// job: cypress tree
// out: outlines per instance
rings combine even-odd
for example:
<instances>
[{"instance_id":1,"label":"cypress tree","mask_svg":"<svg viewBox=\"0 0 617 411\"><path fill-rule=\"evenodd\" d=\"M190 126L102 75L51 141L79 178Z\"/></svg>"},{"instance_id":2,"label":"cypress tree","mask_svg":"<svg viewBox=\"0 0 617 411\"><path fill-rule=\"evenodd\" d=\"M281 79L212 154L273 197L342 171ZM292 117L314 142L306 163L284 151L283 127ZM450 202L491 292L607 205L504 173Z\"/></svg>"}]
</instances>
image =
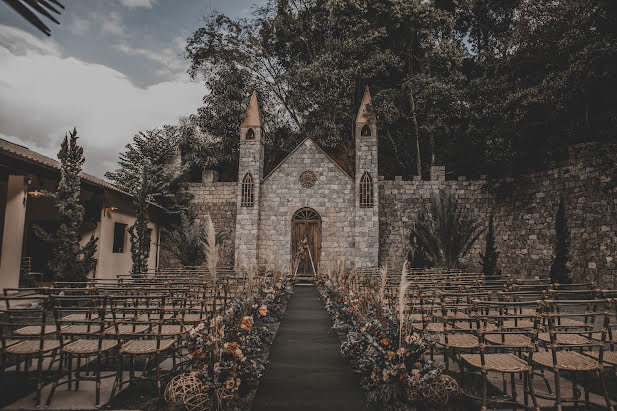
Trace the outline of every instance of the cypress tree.
<instances>
[{"instance_id":1,"label":"cypress tree","mask_svg":"<svg viewBox=\"0 0 617 411\"><path fill-rule=\"evenodd\" d=\"M149 221L148 214L148 188L146 171L142 169L140 186L138 187L133 199L136 210L136 222L127 229L130 236L132 263L132 268L131 272L133 276L139 276L147 270L147 265L149 256L151 235L151 231L147 226Z\"/></svg>"},{"instance_id":2,"label":"cypress tree","mask_svg":"<svg viewBox=\"0 0 617 411\"><path fill-rule=\"evenodd\" d=\"M483 273L488 277L494 277L502 275L497 268L497 263L499 254L496 250L495 245L494 224L493 223L494 219L493 214L490 214L488 228L486 239L485 254L479 253L481 260L481 264L483 268Z\"/></svg>"},{"instance_id":3,"label":"cypress tree","mask_svg":"<svg viewBox=\"0 0 617 411\"><path fill-rule=\"evenodd\" d=\"M556 217L556 233L555 254L555 258L552 265L550 273L550 278L552 283L568 284L572 282L572 280L568 266L570 258L569 252L570 242L570 235L569 230L567 227L567 222L565 210L564 198L561 196Z\"/></svg>"},{"instance_id":4,"label":"cypress tree","mask_svg":"<svg viewBox=\"0 0 617 411\"><path fill-rule=\"evenodd\" d=\"M55 193L45 193L53 200L57 213L57 230L53 233L49 233L39 227L36 228L38 235L45 241L51 244L53 251L52 256L49 262L49 267L54 274L56 279L63 281L79 282L86 281L88 273L96 266L97 261L94 257L97 247L98 238L91 236L89 240L83 247L80 243L81 237L79 233L84 219L84 208L80 201L80 174L84 162L83 149L77 143L77 130L75 129L64 137L58 156L61 164L60 171L61 175L59 184Z\"/></svg>"}]
</instances>

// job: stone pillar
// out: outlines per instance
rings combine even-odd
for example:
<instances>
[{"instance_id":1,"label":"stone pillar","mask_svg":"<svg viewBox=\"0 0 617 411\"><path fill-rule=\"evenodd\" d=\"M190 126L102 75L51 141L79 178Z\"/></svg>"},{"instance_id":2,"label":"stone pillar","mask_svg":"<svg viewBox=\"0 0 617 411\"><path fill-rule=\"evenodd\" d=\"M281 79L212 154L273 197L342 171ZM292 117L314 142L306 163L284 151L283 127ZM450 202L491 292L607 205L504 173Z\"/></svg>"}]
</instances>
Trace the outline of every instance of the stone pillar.
<instances>
[{"instance_id":1,"label":"stone pillar","mask_svg":"<svg viewBox=\"0 0 617 411\"><path fill-rule=\"evenodd\" d=\"M27 198L27 188L24 175L11 175L8 177L7 192L7 197L4 220L4 225L2 247L0 259L0 289L19 287L20 270L25 223Z\"/></svg>"},{"instance_id":2,"label":"stone pillar","mask_svg":"<svg viewBox=\"0 0 617 411\"><path fill-rule=\"evenodd\" d=\"M433 181L445 181L445 177L446 171L445 166L432 165L430 169L430 180Z\"/></svg>"}]
</instances>

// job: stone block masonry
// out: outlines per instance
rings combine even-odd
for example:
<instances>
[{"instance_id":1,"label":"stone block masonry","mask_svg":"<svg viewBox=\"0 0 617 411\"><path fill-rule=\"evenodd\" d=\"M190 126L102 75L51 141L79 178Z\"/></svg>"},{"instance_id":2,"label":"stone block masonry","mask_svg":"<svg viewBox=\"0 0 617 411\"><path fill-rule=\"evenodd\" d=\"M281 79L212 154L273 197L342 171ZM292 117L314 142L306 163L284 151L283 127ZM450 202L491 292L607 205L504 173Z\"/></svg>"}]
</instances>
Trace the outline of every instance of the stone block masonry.
<instances>
[{"instance_id":1,"label":"stone block masonry","mask_svg":"<svg viewBox=\"0 0 617 411\"><path fill-rule=\"evenodd\" d=\"M237 212L237 183L233 182L209 182L207 183L188 183L186 186L186 191L193 195L192 207L196 215L196 222L205 224L207 215L210 215L217 233L217 240L221 245L221 265L230 266L234 265L236 216Z\"/></svg>"},{"instance_id":2,"label":"stone block masonry","mask_svg":"<svg viewBox=\"0 0 617 411\"><path fill-rule=\"evenodd\" d=\"M548 277L552 263L555 238L555 221L560 195L565 199L567 223L570 230L571 269L577 281L595 281L605 287L617 287L614 273L617 254L617 145L578 145L570 150L569 160L560 166L514 179L506 179L490 183L485 180L429 181L381 181L379 186L380 194L380 240L379 257L380 263L399 268L409 249L409 232L418 212L430 201L430 197L443 188L455 193L463 207L486 223L490 214L494 213L496 247L499 252L499 267L503 273L521 277ZM472 269L480 270L479 252L484 252L485 240L483 235L473 247L465 263Z\"/></svg>"}]
</instances>

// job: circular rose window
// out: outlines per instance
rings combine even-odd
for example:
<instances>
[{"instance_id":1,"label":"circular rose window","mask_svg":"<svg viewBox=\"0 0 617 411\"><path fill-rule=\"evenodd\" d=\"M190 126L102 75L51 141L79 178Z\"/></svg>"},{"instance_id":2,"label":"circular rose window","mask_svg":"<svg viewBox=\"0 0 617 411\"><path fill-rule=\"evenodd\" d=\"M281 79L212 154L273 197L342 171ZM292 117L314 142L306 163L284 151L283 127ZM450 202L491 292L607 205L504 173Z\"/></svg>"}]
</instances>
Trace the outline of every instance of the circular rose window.
<instances>
[{"instance_id":1,"label":"circular rose window","mask_svg":"<svg viewBox=\"0 0 617 411\"><path fill-rule=\"evenodd\" d=\"M305 171L300 174L300 182L303 187L307 188L311 187L315 184L316 180L316 178L315 174L311 171Z\"/></svg>"}]
</instances>

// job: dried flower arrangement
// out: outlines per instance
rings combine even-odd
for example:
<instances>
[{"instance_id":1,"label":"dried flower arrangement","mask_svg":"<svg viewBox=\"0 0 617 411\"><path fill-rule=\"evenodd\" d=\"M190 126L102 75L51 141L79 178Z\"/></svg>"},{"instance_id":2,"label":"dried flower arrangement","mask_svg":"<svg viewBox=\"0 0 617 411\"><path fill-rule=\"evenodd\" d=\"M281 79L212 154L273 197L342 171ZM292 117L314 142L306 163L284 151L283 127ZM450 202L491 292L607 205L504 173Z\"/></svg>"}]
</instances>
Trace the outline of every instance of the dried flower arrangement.
<instances>
[{"instance_id":1,"label":"dried flower arrangement","mask_svg":"<svg viewBox=\"0 0 617 411\"><path fill-rule=\"evenodd\" d=\"M264 273L263 281L256 282L252 277L243 291L229 302L226 310L210 320L209 324L201 323L191 329L184 343L190 354L188 364L182 368L190 371L175 377L167 387L165 398L171 405L191 409L209 410L246 408L247 397L255 390L265 367L267 354L274 335L268 325L280 321L281 313L292 293L291 278L277 273Z\"/></svg>"},{"instance_id":2,"label":"dried flower arrangement","mask_svg":"<svg viewBox=\"0 0 617 411\"><path fill-rule=\"evenodd\" d=\"M365 392L369 408L392 409L404 408L409 405L420 405L434 407L442 407L460 391L454 379L442 373L442 369L426 358L427 342L418 334L414 333L406 320L406 299L408 283L406 267L403 268L397 299L397 305L393 307L386 297L387 269L382 269L378 279L367 278L361 279L350 270L343 269L339 266L318 283L321 295L327 309L333 320L333 327L341 340L341 353L350 361L355 373L360 375L362 388Z\"/></svg>"}]
</instances>

